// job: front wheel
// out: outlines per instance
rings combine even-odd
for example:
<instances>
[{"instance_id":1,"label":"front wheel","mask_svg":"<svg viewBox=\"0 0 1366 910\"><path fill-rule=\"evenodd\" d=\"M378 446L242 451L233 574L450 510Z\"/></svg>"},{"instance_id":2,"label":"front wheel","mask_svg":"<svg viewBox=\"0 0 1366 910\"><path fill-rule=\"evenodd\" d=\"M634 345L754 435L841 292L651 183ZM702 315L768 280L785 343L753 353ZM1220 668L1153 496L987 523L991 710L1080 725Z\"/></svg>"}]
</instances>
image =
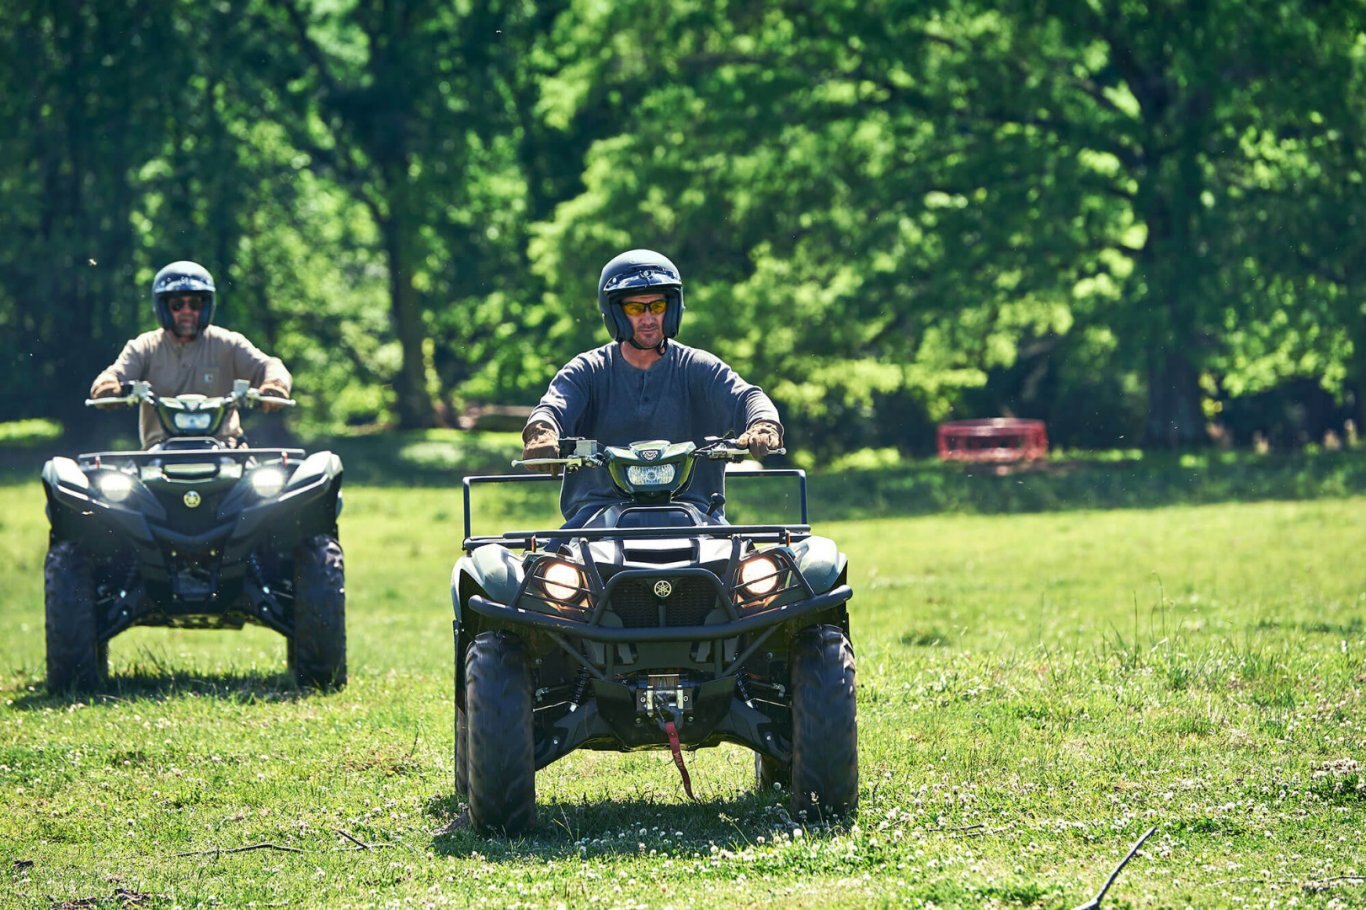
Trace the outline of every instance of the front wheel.
<instances>
[{"instance_id":1,"label":"front wheel","mask_svg":"<svg viewBox=\"0 0 1366 910\"><path fill-rule=\"evenodd\" d=\"M850 642L840 629L833 626L818 626L801 632L792 653L791 681L793 694L791 783L793 815L805 812L809 820L852 813L857 808L858 774L855 662Z\"/></svg>"},{"instance_id":2,"label":"front wheel","mask_svg":"<svg viewBox=\"0 0 1366 910\"><path fill-rule=\"evenodd\" d=\"M505 632L484 632L472 641L465 658L465 685L466 707L464 714L468 801L471 823L480 833L503 831L512 836L532 829L536 822L532 687L525 647L516 636Z\"/></svg>"},{"instance_id":3,"label":"front wheel","mask_svg":"<svg viewBox=\"0 0 1366 910\"><path fill-rule=\"evenodd\" d=\"M345 619L345 588L343 551L338 541L329 535L318 535L302 541L295 550L294 607L294 630L287 649L289 668L299 686L317 688L341 688L347 681Z\"/></svg>"},{"instance_id":4,"label":"front wheel","mask_svg":"<svg viewBox=\"0 0 1366 910\"><path fill-rule=\"evenodd\" d=\"M99 688L107 678L107 644L99 641L96 613L95 587L89 562L73 542L65 541L52 545L45 560L45 606L47 685L49 692L90 691Z\"/></svg>"}]
</instances>

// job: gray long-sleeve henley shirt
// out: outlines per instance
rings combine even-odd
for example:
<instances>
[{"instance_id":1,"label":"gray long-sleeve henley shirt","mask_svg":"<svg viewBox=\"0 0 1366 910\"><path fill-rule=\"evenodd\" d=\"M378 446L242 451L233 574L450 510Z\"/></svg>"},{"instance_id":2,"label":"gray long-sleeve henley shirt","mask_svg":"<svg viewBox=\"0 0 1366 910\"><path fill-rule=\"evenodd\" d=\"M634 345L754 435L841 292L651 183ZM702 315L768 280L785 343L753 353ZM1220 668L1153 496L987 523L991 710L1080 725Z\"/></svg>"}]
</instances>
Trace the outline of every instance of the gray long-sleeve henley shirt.
<instances>
[{"instance_id":1,"label":"gray long-sleeve henley shirt","mask_svg":"<svg viewBox=\"0 0 1366 910\"><path fill-rule=\"evenodd\" d=\"M556 427L561 437L575 436L594 439L605 445L620 446L643 440L693 441L700 444L708 436L737 435L759 418L780 423L775 405L759 387L745 381L723 361L708 352L670 341L661 360L644 370L628 364L616 342L581 354L560 370L527 421L544 421ZM559 505L566 520L588 505L598 507L621 500L604 471L586 470L565 477ZM724 490L724 462L700 461L684 498L705 507L711 493Z\"/></svg>"}]
</instances>

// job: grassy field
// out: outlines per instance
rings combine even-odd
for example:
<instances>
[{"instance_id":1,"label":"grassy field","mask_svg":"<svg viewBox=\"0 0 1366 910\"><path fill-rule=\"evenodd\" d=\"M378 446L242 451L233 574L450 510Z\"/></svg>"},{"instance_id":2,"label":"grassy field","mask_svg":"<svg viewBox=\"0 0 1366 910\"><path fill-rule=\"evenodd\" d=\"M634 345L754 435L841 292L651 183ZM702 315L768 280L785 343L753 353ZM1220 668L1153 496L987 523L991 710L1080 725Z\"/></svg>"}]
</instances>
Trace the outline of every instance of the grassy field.
<instances>
[{"instance_id":1,"label":"grassy field","mask_svg":"<svg viewBox=\"0 0 1366 910\"><path fill-rule=\"evenodd\" d=\"M42 562L46 544L41 488L31 479L0 486L0 907L343 907L504 906L1073 907L1090 899L1143 832L1157 830L1107 894L1104 907L1357 906L1366 901L1366 497L1358 462L1276 499L1239 503L1149 470L1151 489L1186 488L1188 497L1151 495L1155 508L1066 509L1110 494L1058 497L1070 480L1038 476L944 480L944 484L1000 483L1020 498L1018 514L932 514L813 522L850 555L859 684L862 809L853 825L789 818L781 793L753 793L750 753L730 747L688 755L698 802L687 801L668 754L577 753L537 775L542 826L526 840L481 839L465 827L451 781L451 647L448 578L461 538L460 486L348 487L342 524L347 556L351 685L337 694L301 694L284 677L284 641L270 633L133 630L111 644L112 683L102 696L78 700L50 698L43 688ZM908 486L877 491L845 514L921 513ZM813 499L863 482L848 475L813 482Z\"/></svg>"}]
</instances>

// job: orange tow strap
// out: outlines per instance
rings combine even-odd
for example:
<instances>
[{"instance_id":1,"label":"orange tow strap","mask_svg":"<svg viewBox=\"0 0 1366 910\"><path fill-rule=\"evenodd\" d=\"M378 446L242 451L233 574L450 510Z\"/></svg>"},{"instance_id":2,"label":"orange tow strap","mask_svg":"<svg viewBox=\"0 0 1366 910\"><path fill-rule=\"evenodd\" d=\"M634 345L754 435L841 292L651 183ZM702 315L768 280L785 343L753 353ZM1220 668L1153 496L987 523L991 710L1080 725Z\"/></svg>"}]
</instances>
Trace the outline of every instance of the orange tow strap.
<instances>
[{"instance_id":1,"label":"orange tow strap","mask_svg":"<svg viewBox=\"0 0 1366 910\"><path fill-rule=\"evenodd\" d=\"M670 720L665 722L665 730L669 740L674 762L681 775L685 792L689 799L696 801L696 797L693 793L689 773L686 768L682 754L679 738L674 721Z\"/></svg>"}]
</instances>

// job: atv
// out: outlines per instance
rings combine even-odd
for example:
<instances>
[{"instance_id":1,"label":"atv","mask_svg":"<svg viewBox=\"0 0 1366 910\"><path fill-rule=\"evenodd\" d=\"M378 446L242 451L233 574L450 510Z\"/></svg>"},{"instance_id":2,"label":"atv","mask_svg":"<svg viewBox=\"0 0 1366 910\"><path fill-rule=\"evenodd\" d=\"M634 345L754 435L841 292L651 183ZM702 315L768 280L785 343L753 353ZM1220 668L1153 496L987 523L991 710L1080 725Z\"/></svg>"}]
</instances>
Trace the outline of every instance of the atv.
<instances>
[{"instance_id":1,"label":"atv","mask_svg":"<svg viewBox=\"0 0 1366 910\"><path fill-rule=\"evenodd\" d=\"M824 820L856 810L858 787L855 663L849 635L847 560L832 540L812 535L807 522L805 476L799 470L730 472L729 479L795 476L800 492L801 524L729 525L718 515L725 494L713 493L707 509L683 498L699 460L743 461L750 454L730 438L691 442L644 441L617 448L582 439L564 439L558 457L512 463L608 472L621 501L601 508L583 527L471 536L472 486L552 480L544 475L502 475L465 478L465 554L452 570L455 654L455 791L467 800L471 823L479 832L523 833L536 824L535 772L578 748L609 751L670 750L691 798L691 783L680 751L733 742L753 750L758 788L787 787L794 817Z\"/></svg>"},{"instance_id":2,"label":"atv","mask_svg":"<svg viewBox=\"0 0 1366 910\"><path fill-rule=\"evenodd\" d=\"M213 436L231 411L266 403L291 406L294 400L266 396L239 379L229 395L158 397L146 382L126 383L123 396L86 401L89 406L152 406L168 438L145 451L98 452L48 460L42 474L51 531L45 567L47 682L50 691L97 689L107 678L109 640L134 625L240 629L246 621L263 625L287 637L288 667L299 685L320 688L345 685L346 679L343 552L338 540L342 469L340 458L327 450L306 455L302 449L235 447Z\"/></svg>"}]
</instances>

